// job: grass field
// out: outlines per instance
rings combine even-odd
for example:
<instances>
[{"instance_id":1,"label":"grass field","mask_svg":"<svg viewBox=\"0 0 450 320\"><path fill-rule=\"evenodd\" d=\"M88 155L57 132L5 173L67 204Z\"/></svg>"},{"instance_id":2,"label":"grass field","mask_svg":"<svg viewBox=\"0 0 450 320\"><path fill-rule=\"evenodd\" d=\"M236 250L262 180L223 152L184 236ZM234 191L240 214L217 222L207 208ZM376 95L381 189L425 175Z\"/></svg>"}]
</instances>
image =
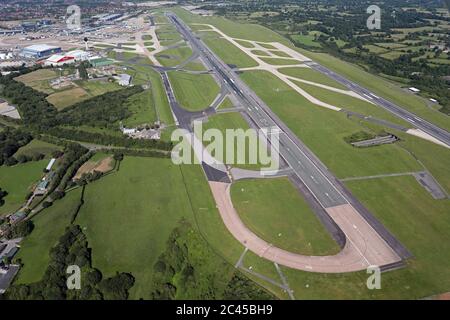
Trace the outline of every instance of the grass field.
<instances>
[{"instance_id":1,"label":"grass field","mask_svg":"<svg viewBox=\"0 0 450 320\"><path fill-rule=\"evenodd\" d=\"M76 210L79 204L81 195L81 189L77 189L70 192L62 199L55 202L53 206L43 211L32 220L34 224L34 229L31 234L21 243L21 248L15 259L21 259L24 266L20 271L16 283L21 284L32 283L41 280L47 267L49 260L49 253L51 248L56 245L59 239L63 234L66 227L70 224L72 217Z\"/></svg>"},{"instance_id":2,"label":"grass field","mask_svg":"<svg viewBox=\"0 0 450 320\"><path fill-rule=\"evenodd\" d=\"M336 88L346 90L347 88L336 81L328 77L317 71L310 68L296 67L288 67L284 68L277 69L283 74L302 79L330 86Z\"/></svg>"},{"instance_id":3,"label":"grass field","mask_svg":"<svg viewBox=\"0 0 450 320\"><path fill-rule=\"evenodd\" d=\"M75 103L83 101L88 99L91 97L83 88L76 87L62 91L57 92L52 94L47 97L47 101L54 105L59 111Z\"/></svg>"},{"instance_id":4,"label":"grass field","mask_svg":"<svg viewBox=\"0 0 450 320\"><path fill-rule=\"evenodd\" d=\"M228 98L225 98L221 104L220 104L218 108L219 110L222 109L232 108L234 106L231 100L227 97Z\"/></svg>"},{"instance_id":5,"label":"grass field","mask_svg":"<svg viewBox=\"0 0 450 320\"><path fill-rule=\"evenodd\" d=\"M154 123L157 119L156 111L155 110L154 101L151 90L146 90L142 92L133 96L128 99L126 105L128 110L132 112L132 116L123 121L123 124L128 127L133 127L138 125Z\"/></svg>"},{"instance_id":6,"label":"grass field","mask_svg":"<svg viewBox=\"0 0 450 320\"><path fill-rule=\"evenodd\" d=\"M222 38L216 38L208 37L204 41L208 47L218 55L225 63L241 68L252 67L257 66L257 63L250 57L242 51L227 40Z\"/></svg>"},{"instance_id":7,"label":"grass field","mask_svg":"<svg viewBox=\"0 0 450 320\"><path fill-rule=\"evenodd\" d=\"M406 128L412 127L406 122L381 108L366 101L346 95L311 85L295 81L296 85L303 89L310 94L322 101L350 111L354 111L367 116L372 116L376 118L386 120L392 123L398 124Z\"/></svg>"},{"instance_id":8,"label":"grass field","mask_svg":"<svg viewBox=\"0 0 450 320\"><path fill-rule=\"evenodd\" d=\"M51 156L52 152L61 149L59 146L43 141L35 139L31 141L31 142L24 146L19 149L14 156L16 157L20 155L32 156L36 154L44 154L47 158Z\"/></svg>"},{"instance_id":9,"label":"grass field","mask_svg":"<svg viewBox=\"0 0 450 320\"><path fill-rule=\"evenodd\" d=\"M259 161L259 156L254 163L250 163L249 156L249 147L246 139L245 152L245 158L240 161L237 155L238 150L237 143L234 143L234 157L229 161L232 155L228 155L226 146L228 142L226 136L226 129L241 129L246 130L250 128L248 124L241 115L242 114L235 112L237 113L231 113L217 114L209 117L207 122L203 123L203 131L210 129L217 129L221 132L224 139L224 145L222 151L224 156L217 158L222 162L232 165L234 167L238 167L250 169L258 169L262 167L261 163ZM205 141L205 145L209 145L211 143ZM218 157L213 151L212 154L213 156Z\"/></svg>"},{"instance_id":10,"label":"grass field","mask_svg":"<svg viewBox=\"0 0 450 320\"><path fill-rule=\"evenodd\" d=\"M332 255L339 252L340 248L328 233L298 191L286 177L276 179L248 180L238 181L232 185L231 193L234 206L246 226L262 239L280 248L293 252L306 255Z\"/></svg>"},{"instance_id":11,"label":"grass field","mask_svg":"<svg viewBox=\"0 0 450 320\"><path fill-rule=\"evenodd\" d=\"M361 130L361 126L346 118L345 114L318 107L312 104L270 73L262 71L244 72L241 77L272 109L301 140L305 142L320 159L340 178L349 177L373 175L388 173L417 171L422 169L413 157L396 145L385 145L372 148L355 148L346 143L343 138Z\"/></svg>"},{"instance_id":12,"label":"grass field","mask_svg":"<svg viewBox=\"0 0 450 320\"><path fill-rule=\"evenodd\" d=\"M214 100L221 90L212 76L208 74L191 74L180 72L169 72L169 78L177 99L181 106L191 111L198 111L207 108Z\"/></svg>"},{"instance_id":13,"label":"grass field","mask_svg":"<svg viewBox=\"0 0 450 320\"><path fill-rule=\"evenodd\" d=\"M291 35L292 39L306 46L311 47L318 48L322 47L320 43L315 41L315 39L313 35L309 35L295 34L296 35Z\"/></svg>"},{"instance_id":14,"label":"grass field","mask_svg":"<svg viewBox=\"0 0 450 320\"><path fill-rule=\"evenodd\" d=\"M267 63L273 65L297 65L303 63L300 61L292 59L276 58L262 58L260 59Z\"/></svg>"},{"instance_id":15,"label":"grass field","mask_svg":"<svg viewBox=\"0 0 450 320\"><path fill-rule=\"evenodd\" d=\"M0 215L16 212L24 203L26 195L30 192L33 185L39 181L47 164L47 160L34 162L34 161L16 165L11 167L4 166L0 166L0 186L3 190L8 192L8 195L4 198L5 204L0 207Z\"/></svg>"},{"instance_id":16,"label":"grass field","mask_svg":"<svg viewBox=\"0 0 450 320\"><path fill-rule=\"evenodd\" d=\"M192 54L192 50L191 48L187 46L182 46L184 47L178 47L173 49L169 49L157 54L156 56L162 65L168 67L173 67L180 64L189 58Z\"/></svg>"},{"instance_id":17,"label":"grass field","mask_svg":"<svg viewBox=\"0 0 450 320\"><path fill-rule=\"evenodd\" d=\"M252 50L251 52L256 55L261 56L263 56L268 57L269 55L266 51L260 50Z\"/></svg>"},{"instance_id":18,"label":"grass field","mask_svg":"<svg viewBox=\"0 0 450 320\"><path fill-rule=\"evenodd\" d=\"M57 74L54 70L48 69L41 69L15 78L15 80L19 81L39 91L44 92L48 94L53 93L55 90L51 88L49 84L49 80L57 78Z\"/></svg>"},{"instance_id":19,"label":"grass field","mask_svg":"<svg viewBox=\"0 0 450 320\"><path fill-rule=\"evenodd\" d=\"M287 58L285 57L289 57L291 56L283 51L275 50L270 50L270 52L278 56L278 57Z\"/></svg>"}]
</instances>

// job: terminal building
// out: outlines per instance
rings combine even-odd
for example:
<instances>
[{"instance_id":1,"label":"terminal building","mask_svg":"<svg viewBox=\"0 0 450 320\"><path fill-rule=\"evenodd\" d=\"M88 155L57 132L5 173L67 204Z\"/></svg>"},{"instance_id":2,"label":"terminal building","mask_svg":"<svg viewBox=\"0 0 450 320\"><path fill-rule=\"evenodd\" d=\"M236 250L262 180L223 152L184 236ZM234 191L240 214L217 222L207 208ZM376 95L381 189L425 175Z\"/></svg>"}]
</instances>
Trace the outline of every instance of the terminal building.
<instances>
[{"instance_id":1,"label":"terminal building","mask_svg":"<svg viewBox=\"0 0 450 320\"><path fill-rule=\"evenodd\" d=\"M61 47L52 46L44 44L39 44L37 45L32 45L23 49L20 54L22 57L29 58L33 58L37 59L50 56L57 53L61 53L62 52Z\"/></svg>"}]
</instances>

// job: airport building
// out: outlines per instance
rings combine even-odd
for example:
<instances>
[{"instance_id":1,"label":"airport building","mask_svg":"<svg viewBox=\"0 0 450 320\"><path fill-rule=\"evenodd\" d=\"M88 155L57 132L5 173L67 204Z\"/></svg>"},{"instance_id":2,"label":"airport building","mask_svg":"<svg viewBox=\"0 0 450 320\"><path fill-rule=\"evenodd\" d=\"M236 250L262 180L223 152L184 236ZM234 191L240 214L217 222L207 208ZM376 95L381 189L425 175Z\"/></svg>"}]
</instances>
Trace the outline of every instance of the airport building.
<instances>
[{"instance_id":1,"label":"airport building","mask_svg":"<svg viewBox=\"0 0 450 320\"><path fill-rule=\"evenodd\" d=\"M39 44L37 45L32 45L23 49L20 54L22 56L28 58L34 58L36 59L50 56L54 54L60 53L62 51L60 47L52 46L44 44Z\"/></svg>"},{"instance_id":2,"label":"airport building","mask_svg":"<svg viewBox=\"0 0 450 320\"><path fill-rule=\"evenodd\" d=\"M46 60L45 59L44 65L47 66L51 66L55 67L56 66L62 66L66 64L71 64L75 63L75 58L71 56L57 55L53 55Z\"/></svg>"}]
</instances>

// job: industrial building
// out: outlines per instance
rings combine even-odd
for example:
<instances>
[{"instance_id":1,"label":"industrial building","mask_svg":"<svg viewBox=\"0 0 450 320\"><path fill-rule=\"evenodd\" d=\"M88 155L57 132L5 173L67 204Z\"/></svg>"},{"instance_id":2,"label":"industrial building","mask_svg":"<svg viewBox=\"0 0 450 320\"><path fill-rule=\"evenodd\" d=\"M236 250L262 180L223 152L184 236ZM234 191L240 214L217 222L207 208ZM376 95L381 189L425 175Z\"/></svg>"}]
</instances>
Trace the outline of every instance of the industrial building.
<instances>
[{"instance_id":1,"label":"industrial building","mask_svg":"<svg viewBox=\"0 0 450 320\"><path fill-rule=\"evenodd\" d=\"M45 59L44 65L47 66L54 66L52 67L58 66L62 66L67 64L71 64L75 63L75 58L71 56L64 55L60 55L56 54L57 55L53 55L46 60Z\"/></svg>"},{"instance_id":2,"label":"industrial building","mask_svg":"<svg viewBox=\"0 0 450 320\"><path fill-rule=\"evenodd\" d=\"M90 59L89 60L90 64L94 67L100 67L110 65L114 63L114 61L106 58L98 57L94 57Z\"/></svg>"},{"instance_id":3,"label":"industrial building","mask_svg":"<svg viewBox=\"0 0 450 320\"><path fill-rule=\"evenodd\" d=\"M34 59L42 58L50 56L54 54L61 53L62 51L61 47L52 46L44 44L40 44L36 45L32 45L23 49L20 54L22 56L28 58L36 58Z\"/></svg>"},{"instance_id":4,"label":"industrial building","mask_svg":"<svg viewBox=\"0 0 450 320\"><path fill-rule=\"evenodd\" d=\"M69 52L65 55L68 56L73 57L77 62L80 61L85 61L89 59L90 55L88 52L81 50L74 50Z\"/></svg>"}]
</instances>

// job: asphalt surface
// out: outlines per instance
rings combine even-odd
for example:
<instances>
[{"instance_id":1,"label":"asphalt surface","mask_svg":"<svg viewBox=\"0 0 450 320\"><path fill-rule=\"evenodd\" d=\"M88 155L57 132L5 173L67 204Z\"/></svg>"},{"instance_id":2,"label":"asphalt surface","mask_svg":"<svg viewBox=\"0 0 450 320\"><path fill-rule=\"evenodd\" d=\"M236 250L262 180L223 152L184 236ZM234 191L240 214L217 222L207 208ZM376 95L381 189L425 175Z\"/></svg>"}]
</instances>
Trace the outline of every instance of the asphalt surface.
<instances>
[{"instance_id":1,"label":"asphalt surface","mask_svg":"<svg viewBox=\"0 0 450 320\"><path fill-rule=\"evenodd\" d=\"M400 257L405 258L412 256L409 252L369 212L328 170L325 166L271 110L238 76L230 67L222 61L199 39L191 31L176 15L169 13L168 17L182 35L191 45L193 50L198 53L207 67L213 71L220 84L226 87L238 102L245 108L246 114L258 128L274 128L279 135L280 145L278 152L283 160L292 168L295 175L321 207L326 210L346 206L353 207L361 216ZM187 125L179 123L184 127Z\"/></svg>"},{"instance_id":2,"label":"asphalt surface","mask_svg":"<svg viewBox=\"0 0 450 320\"><path fill-rule=\"evenodd\" d=\"M305 62L305 64L340 83L344 85L351 90L370 100L372 102L406 121L415 127L425 132L449 146L450 146L450 133L443 129L419 117L415 114L406 110L383 98L378 96L369 90L351 81L323 66L315 62Z\"/></svg>"}]
</instances>

